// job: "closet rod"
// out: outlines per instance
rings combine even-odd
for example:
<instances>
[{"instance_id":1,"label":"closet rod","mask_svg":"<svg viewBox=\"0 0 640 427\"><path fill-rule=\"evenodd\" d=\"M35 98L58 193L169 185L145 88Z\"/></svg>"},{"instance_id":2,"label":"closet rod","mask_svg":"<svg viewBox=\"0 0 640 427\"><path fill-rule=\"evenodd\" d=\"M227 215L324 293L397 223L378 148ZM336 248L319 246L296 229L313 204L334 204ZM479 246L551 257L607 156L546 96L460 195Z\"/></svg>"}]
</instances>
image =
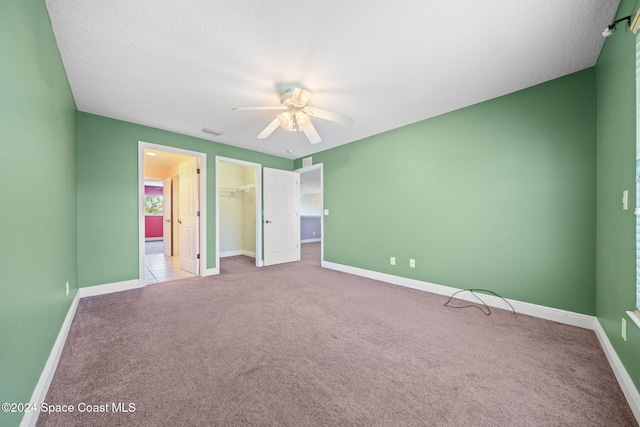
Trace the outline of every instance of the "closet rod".
<instances>
[{"instance_id":1,"label":"closet rod","mask_svg":"<svg viewBox=\"0 0 640 427\"><path fill-rule=\"evenodd\" d=\"M220 190L235 192L239 191L243 191L247 192L251 189L256 187L255 183L242 186L230 188L228 187L220 187Z\"/></svg>"}]
</instances>

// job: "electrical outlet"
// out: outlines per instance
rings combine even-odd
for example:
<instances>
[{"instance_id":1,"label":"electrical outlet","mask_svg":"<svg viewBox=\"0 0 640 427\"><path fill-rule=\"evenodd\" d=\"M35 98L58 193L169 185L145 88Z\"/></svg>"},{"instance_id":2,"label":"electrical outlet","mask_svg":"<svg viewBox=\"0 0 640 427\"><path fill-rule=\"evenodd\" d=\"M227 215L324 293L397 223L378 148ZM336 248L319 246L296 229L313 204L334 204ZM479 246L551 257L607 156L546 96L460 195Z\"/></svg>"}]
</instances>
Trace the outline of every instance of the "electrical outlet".
<instances>
[{"instance_id":1,"label":"electrical outlet","mask_svg":"<svg viewBox=\"0 0 640 427\"><path fill-rule=\"evenodd\" d=\"M66 294L68 297L69 293L69 283L67 280L66 285Z\"/></svg>"},{"instance_id":2,"label":"electrical outlet","mask_svg":"<svg viewBox=\"0 0 640 427\"><path fill-rule=\"evenodd\" d=\"M411 259L410 258L409 263L410 268L415 268L415 259Z\"/></svg>"},{"instance_id":3,"label":"electrical outlet","mask_svg":"<svg viewBox=\"0 0 640 427\"><path fill-rule=\"evenodd\" d=\"M396 265L396 258L394 257L390 257L390 265Z\"/></svg>"},{"instance_id":4,"label":"electrical outlet","mask_svg":"<svg viewBox=\"0 0 640 427\"><path fill-rule=\"evenodd\" d=\"M623 318L621 320L621 331L622 337L624 341L627 341L626 330L626 320L627 319Z\"/></svg>"}]
</instances>

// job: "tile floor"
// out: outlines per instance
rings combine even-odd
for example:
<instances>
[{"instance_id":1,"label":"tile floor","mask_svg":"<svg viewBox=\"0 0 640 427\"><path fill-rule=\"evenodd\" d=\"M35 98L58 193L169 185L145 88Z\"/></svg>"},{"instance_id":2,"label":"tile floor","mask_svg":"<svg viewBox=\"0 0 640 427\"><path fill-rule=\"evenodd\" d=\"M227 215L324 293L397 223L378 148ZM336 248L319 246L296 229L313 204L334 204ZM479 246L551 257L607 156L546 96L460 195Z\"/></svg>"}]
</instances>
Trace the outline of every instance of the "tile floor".
<instances>
[{"instance_id":1,"label":"tile floor","mask_svg":"<svg viewBox=\"0 0 640 427\"><path fill-rule=\"evenodd\" d=\"M151 241L145 243L145 284L150 284L182 279L187 278L195 276L179 268L180 261L178 257L168 257L163 254L164 247L162 241Z\"/></svg>"}]
</instances>

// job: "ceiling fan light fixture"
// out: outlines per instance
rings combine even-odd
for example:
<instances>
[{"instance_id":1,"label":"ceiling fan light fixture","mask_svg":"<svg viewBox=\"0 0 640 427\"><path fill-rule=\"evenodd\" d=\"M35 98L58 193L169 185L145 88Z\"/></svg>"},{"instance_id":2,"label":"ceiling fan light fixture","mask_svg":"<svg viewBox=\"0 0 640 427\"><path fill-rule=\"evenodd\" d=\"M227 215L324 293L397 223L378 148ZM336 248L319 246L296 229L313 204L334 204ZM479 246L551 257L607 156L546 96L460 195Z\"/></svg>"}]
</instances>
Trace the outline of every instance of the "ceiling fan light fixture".
<instances>
[{"instance_id":1,"label":"ceiling fan light fixture","mask_svg":"<svg viewBox=\"0 0 640 427\"><path fill-rule=\"evenodd\" d=\"M290 132L303 131L310 144L316 144L323 141L312 123L312 117L347 125L351 125L354 121L351 117L317 108L313 108L308 105L308 102L311 97L312 93L306 90L299 88L294 88L286 91L281 98L281 104L276 106L262 106L233 108L233 110L275 110L280 111L264 130L257 135L257 139L267 139L279 126Z\"/></svg>"},{"instance_id":2,"label":"ceiling fan light fixture","mask_svg":"<svg viewBox=\"0 0 640 427\"><path fill-rule=\"evenodd\" d=\"M281 126L285 129L289 131L293 131L294 129L294 118L290 112L288 111L284 111L286 112L281 113L277 116Z\"/></svg>"},{"instance_id":3,"label":"ceiling fan light fixture","mask_svg":"<svg viewBox=\"0 0 640 427\"><path fill-rule=\"evenodd\" d=\"M308 127L310 123L310 116L302 111L298 111L296 114L295 119L297 126L298 130L303 130Z\"/></svg>"},{"instance_id":4,"label":"ceiling fan light fixture","mask_svg":"<svg viewBox=\"0 0 640 427\"><path fill-rule=\"evenodd\" d=\"M277 116L280 124L286 130L294 132L298 131L302 131L310 125L310 116L304 112L299 110L297 111L291 109L282 113Z\"/></svg>"}]
</instances>

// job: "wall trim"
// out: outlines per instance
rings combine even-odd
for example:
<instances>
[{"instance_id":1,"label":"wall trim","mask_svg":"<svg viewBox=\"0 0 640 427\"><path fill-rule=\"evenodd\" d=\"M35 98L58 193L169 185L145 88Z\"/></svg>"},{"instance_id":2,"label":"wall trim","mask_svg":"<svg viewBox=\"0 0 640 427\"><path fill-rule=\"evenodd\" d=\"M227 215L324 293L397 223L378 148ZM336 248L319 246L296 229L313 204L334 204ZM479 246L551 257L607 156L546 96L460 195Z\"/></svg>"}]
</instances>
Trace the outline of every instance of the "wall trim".
<instances>
[{"instance_id":1,"label":"wall trim","mask_svg":"<svg viewBox=\"0 0 640 427\"><path fill-rule=\"evenodd\" d=\"M411 288L442 295L450 296L461 289L417 280L344 265L325 261L321 262L322 267L344 272L385 282L392 284ZM579 327L586 329L593 330L594 326L595 317L578 313L509 299L508 301L512 304L517 313L523 314L554 321L561 323ZM490 295L482 295L482 298L488 306L509 310L511 309L501 298ZM469 294L459 294L457 298L473 302L478 302Z\"/></svg>"},{"instance_id":2,"label":"wall trim","mask_svg":"<svg viewBox=\"0 0 640 427\"><path fill-rule=\"evenodd\" d=\"M46 396L57 367L62 352L72 323L76 313L80 297L78 290L66 315L48 358L29 402L36 405L39 410L41 403L45 402ZM35 426L39 415L41 411L38 410L25 413L20 424L21 427L28 427Z\"/></svg>"},{"instance_id":3,"label":"wall trim","mask_svg":"<svg viewBox=\"0 0 640 427\"><path fill-rule=\"evenodd\" d=\"M242 250L237 250L221 252L219 255L220 258L227 257L243 255L248 257L255 258L256 257L256 253L252 251L244 250L240 249Z\"/></svg>"},{"instance_id":4,"label":"wall trim","mask_svg":"<svg viewBox=\"0 0 640 427\"><path fill-rule=\"evenodd\" d=\"M216 268L208 268L203 270L202 275L204 278L205 276L218 275L219 273L219 267L214 267Z\"/></svg>"},{"instance_id":5,"label":"wall trim","mask_svg":"<svg viewBox=\"0 0 640 427\"><path fill-rule=\"evenodd\" d=\"M220 258L235 256L243 255L243 250L232 250L234 251L230 251L220 252L219 255Z\"/></svg>"},{"instance_id":6,"label":"wall trim","mask_svg":"<svg viewBox=\"0 0 640 427\"><path fill-rule=\"evenodd\" d=\"M299 242L301 243L306 243L321 242L322 239L320 238L316 238L312 239L304 239Z\"/></svg>"},{"instance_id":7,"label":"wall trim","mask_svg":"<svg viewBox=\"0 0 640 427\"><path fill-rule=\"evenodd\" d=\"M615 376L632 411L637 421L640 423L640 394L610 341L599 320L597 318L594 322L594 330L598 338Z\"/></svg>"},{"instance_id":8,"label":"wall trim","mask_svg":"<svg viewBox=\"0 0 640 427\"><path fill-rule=\"evenodd\" d=\"M139 279L135 279L131 280L85 287L78 289L78 294L80 298L84 298L117 292L141 288L145 286L143 281Z\"/></svg>"}]
</instances>

